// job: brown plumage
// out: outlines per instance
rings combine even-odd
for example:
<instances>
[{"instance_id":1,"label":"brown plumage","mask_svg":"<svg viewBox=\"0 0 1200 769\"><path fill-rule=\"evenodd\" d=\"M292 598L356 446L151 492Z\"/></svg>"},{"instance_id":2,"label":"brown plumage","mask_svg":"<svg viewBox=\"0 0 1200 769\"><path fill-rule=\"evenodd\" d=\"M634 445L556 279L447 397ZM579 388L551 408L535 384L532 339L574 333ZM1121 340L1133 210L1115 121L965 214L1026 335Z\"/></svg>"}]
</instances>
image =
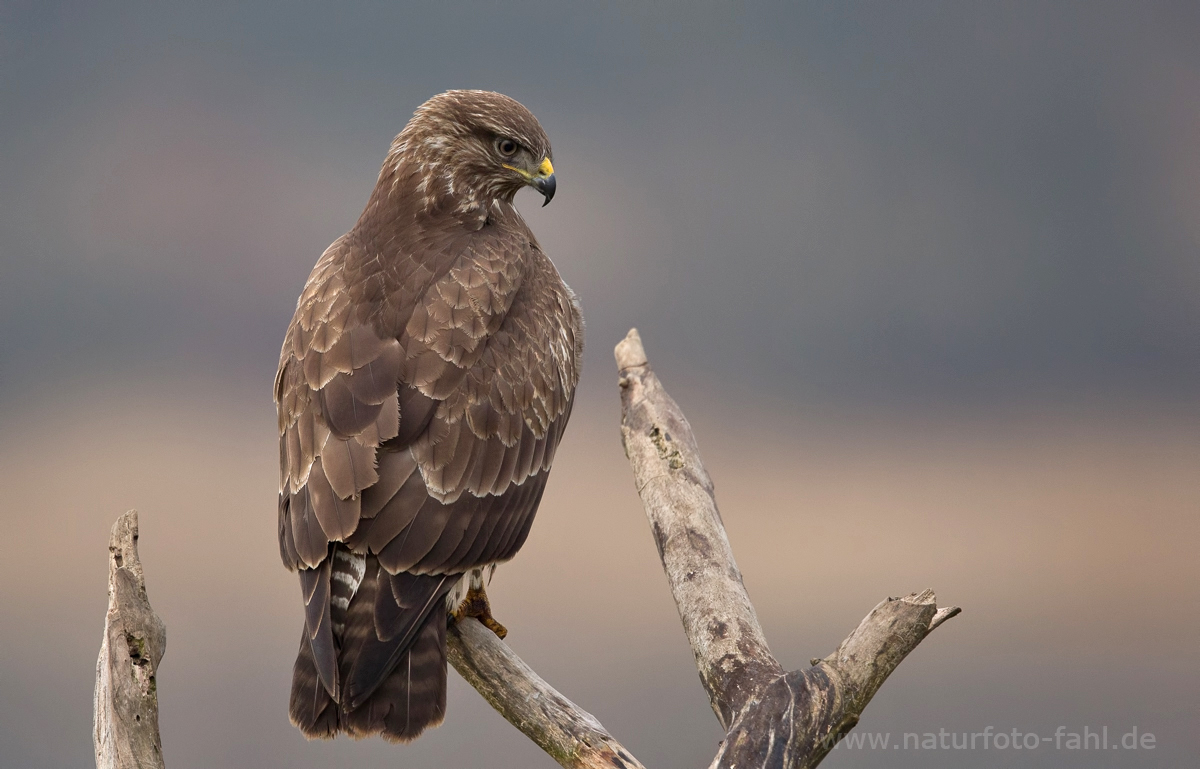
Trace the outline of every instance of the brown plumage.
<instances>
[{"instance_id":1,"label":"brown plumage","mask_svg":"<svg viewBox=\"0 0 1200 769\"><path fill-rule=\"evenodd\" d=\"M581 360L582 319L577 302L511 202L521 186L533 186L549 199L555 189L549 141L533 115L511 98L482 91L451 91L424 103L392 145L369 202L356 225L326 250L307 280L283 344L275 388L280 434L279 545L284 565L299 572L306 617L289 705L292 721L309 737L380 735L406 742L442 720L445 711L447 614L488 566L512 558L526 538L571 408Z\"/></svg>"}]
</instances>

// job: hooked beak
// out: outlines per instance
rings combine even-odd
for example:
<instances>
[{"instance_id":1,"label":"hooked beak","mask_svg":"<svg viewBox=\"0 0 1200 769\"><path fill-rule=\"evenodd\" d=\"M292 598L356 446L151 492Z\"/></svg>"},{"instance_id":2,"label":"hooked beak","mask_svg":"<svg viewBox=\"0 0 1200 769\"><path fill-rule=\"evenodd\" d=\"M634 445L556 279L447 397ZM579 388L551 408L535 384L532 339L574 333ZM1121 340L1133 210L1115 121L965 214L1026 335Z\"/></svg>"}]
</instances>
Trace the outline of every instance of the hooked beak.
<instances>
[{"instance_id":1,"label":"hooked beak","mask_svg":"<svg viewBox=\"0 0 1200 769\"><path fill-rule=\"evenodd\" d=\"M538 173L530 177L530 185L536 190L544 196L544 201L543 206L548 205L554 196L556 189L556 183L553 166L549 158L543 160L538 169Z\"/></svg>"},{"instance_id":2,"label":"hooked beak","mask_svg":"<svg viewBox=\"0 0 1200 769\"><path fill-rule=\"evenodd\" d=\"M503 167L515 172L525 179L527 184L545 196L543 207L549 203L555 194L556 184L553 165L548 157L540 163L536 173L531 173L515 166L504 164Z\"/></svg>"}]
</instances>

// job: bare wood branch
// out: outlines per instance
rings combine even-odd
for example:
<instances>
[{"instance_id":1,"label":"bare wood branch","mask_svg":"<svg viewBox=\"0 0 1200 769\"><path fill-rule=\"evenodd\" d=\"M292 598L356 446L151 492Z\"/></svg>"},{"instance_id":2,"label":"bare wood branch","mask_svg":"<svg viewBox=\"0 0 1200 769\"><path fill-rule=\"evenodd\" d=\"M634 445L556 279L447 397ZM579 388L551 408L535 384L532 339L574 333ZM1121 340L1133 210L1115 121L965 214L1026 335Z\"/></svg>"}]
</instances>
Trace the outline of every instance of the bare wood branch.
<instances>
[{"instance_id":1,"label":"bare wood branch","mask_svg":"<svg viewBox=\"0 0 1200 769\"><path fill-rule=\"evenodd\" d=\"M165 649L166 628L151 607L146 594L144 576L137 550L138 520L136 511L131 510L120 517L111 528L109 550L109 602L104 635L98 659L94 704L93 736L97 769L162 769L164 765L159 731L156 674Z\"/></svg>"},{"instance_id":2,"label":"bare wood branch","mask_svg":"<svg viewBox=\"0 0 1200 769\"><path fill-rule=\"evenodd\" d=\"M620 376L623 441L677 607L711 705L723 727L728 729L734 717L765 683L785 672L772 656L743 583L716 504L712 482L702 464L689 423L649 367L637 330L631 330L615 351Z\"/></svg>"},{"instance_id":3,"label":"bare wood branch","mask_svg":"<svg viewBox=\"0 0 1200 769\"><path fill-rule=\"evenodd\" d=\"M451 625L447 634L449 661L462 676L503 716L564 767L571 769L644 769L640 763L614 739L594 717L564 697L535 673L502 641L475 619L467 618Z\"/></svg>"},{"instance_id":4,"label":"bare wood branch","mask_svg":"<svg viewBox=\"0 0 1200 769\"><path fill-rule=\"evenodd\" d=\"M622 400L622 438L672 592L714 711L728 733L711 767L788 769L816 766L856 722L873 695L896 667L932 630L961 611L956 607L938 609L932 591L884 601L869 614L833 654L806 670L784 672L769 650L743 584L715 502L712 483L702 465L691 429L679 408L651 370L638 333L634 328L615 349Z\"/></svg>"},{"instance_id":5,"label":"bare wood branch","mask_svg":"<svg viewBox=\"0 0 1200 769\"><path fill-rule=\"evenodd\" d=\"M932 590L925 591L898 599L888 599L880 603L840 645L836 651L818 663L832 666L842 675L852 701L851 708L860 712L882 684L885 678L926 635L943 622L961 611L957 606L939 610L936 606L936 598Z\"/></svg>"}]
</instances>

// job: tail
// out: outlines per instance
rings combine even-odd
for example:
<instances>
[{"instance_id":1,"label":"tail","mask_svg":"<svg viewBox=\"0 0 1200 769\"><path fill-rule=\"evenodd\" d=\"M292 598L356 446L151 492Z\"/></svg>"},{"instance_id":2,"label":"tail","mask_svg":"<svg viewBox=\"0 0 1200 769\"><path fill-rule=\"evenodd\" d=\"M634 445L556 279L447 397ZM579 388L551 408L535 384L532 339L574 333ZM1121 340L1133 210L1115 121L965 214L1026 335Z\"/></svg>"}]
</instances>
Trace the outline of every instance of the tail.
<instances>
[{"instance_id":1,"label":"tail","mask_svg":"<svg viewBox=\"0 0 1200 769\"><path fill-rule=\"evenodd\" d=\"M356 738L378 734L391 742L408 742L443 721L446 709L447 673L445 636L448 615L440 610L430 614L394 670L359 707L345 713L320 682L309 641L303 634L294 672L289 711L290 719L308 738L331 739L341 731Z\"/></svg>"},{"instance_id":2,"label":"tail","mask_svg":"<svg viewBox=\"0 0 1200 769\"><path fill-rule=\"evenodd\" d=\"M445 596L458 580L458 576L390 575L379 566L374 556L368 556L363 580L350 601L343 617L335 617L337 651L314 642L305 628L295 666L289 709L291 721L309 738L331 738L342 732L357 738L378 734L391 742L411 742L427 728L440 724L445 715L447 681ZM336 655L335 697L321 680L315 653Z\"/></svg>"},{"instance_id":3,"label":"tail","mask_svg":"<svg viewBox=\"0 0 1200 769\"><path fill-rule=\"evenodd\" d=\"M331 739L340 731L339 707L326 690L319 677L307 630L302 632L300 648L295 664L289 706L289 715L291 723L300 729L308 739Z\"/></svg>"}]
</instances>

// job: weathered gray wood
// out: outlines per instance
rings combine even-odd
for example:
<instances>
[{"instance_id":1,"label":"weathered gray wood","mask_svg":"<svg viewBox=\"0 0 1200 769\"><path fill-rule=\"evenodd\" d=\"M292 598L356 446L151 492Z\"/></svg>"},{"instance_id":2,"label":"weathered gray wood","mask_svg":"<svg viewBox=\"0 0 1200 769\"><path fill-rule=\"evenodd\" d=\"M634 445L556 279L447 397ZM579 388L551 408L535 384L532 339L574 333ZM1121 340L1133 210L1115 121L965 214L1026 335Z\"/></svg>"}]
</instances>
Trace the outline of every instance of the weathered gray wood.
<instances>
[{"instance_id":1,"label":"weathered gray wood","mask_svg":"<svg viewBox=\"0 0 1200 769\"><path fill-rule=\"evenodd\" d=\"M927 590L897 600L890 598L880 603L840 645L831 655L813 664L830 666L838 672L855 709L860 712L882 684L886 677L925 636L943 622L961 612L957 606L938 610L933 590Z\"/></svg>"},{"instance_id":2,"label":"weathered gray wood","mask_svg":"<svg viewBox=\"0 0 1200 769\"><path fill-rule=\"evenodd\" d=\"M724 728L765 683L784 673L772 655L744 586L717 508L712 482L704 468L689 423L649 367L640 339L634 329L617 347L615 353L620 374L623 442L663 565L710 704Z\"/></svg>"},{"instance_id":3,"label":"weathered gray wood","mask_svg":"<svg viewBox=\"0 0 1200 769\"><path fill-rule=\"evenodd\" d=\"M564 767L571 769L645 769L604 728L593 716L577 707L537 675L498 637L472 617L451 624L447 634L449 661L462 676L503 716Z\"/></svg>"},{"instance_id":4,"label":"weathered gray wood","mask_svg":"<svg viewBox=\"0 0 1200 769\"><path fill-rule=\"evenodd\" d=\"M633 328L615 350L621 393L623 442L683 625L711 704L728 734L711 766L744 769L788 769L816 766L856 722L873 695L905 656L933 629L959 612L959 608L937 609L932 590L879 604L833 654L806 670L784 672L769 650L744 587L716 505L712 483L702 465L691 429L679 408L651 370L639 334Z\"/></svg>"},{"instance_id":5,"label":"weathered gray wood","mask_svg":"<svg viewBox=\"0 0 1200 769\"><path fill-rule=\"evenodd\" d=\"M103 641L98 659L94 703L93 735L97 769L162 769L164 765L159 731L156 674L165 650L166 635L165 626L150 606L146 593L144 577L137 550L138 520L136 511L131 510L120 517L112 527L109 548L109 601Z\"/></svg>"}]
</instances>

